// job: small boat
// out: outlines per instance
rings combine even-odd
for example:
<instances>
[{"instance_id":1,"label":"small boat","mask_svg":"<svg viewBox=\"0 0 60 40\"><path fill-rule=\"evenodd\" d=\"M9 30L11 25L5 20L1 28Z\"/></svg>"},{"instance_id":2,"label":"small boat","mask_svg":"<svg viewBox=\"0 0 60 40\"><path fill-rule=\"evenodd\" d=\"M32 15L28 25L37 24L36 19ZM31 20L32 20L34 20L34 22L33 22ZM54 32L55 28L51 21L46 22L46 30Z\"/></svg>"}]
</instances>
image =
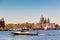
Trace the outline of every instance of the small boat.
<instances>
[{"instance_id":1,"label":"small boat","mask_svg":"<svg viewBox=\"0 0 60 40\"><path fill-rule=\"evenodd\" d=\"M47 30L48 28L48 26L46 26L45 25L44 30Z\"/></svg>"},{"instance_id":2,"label":"small boat","mask_svg":"<svg viewBox=\"0 0 60 40\"><path fill-rule=\"evenodd\" d=\"M17 35L38 35L38 33L34 32L22 32L18 31L20 32L12 32L12 34Z\"/></svg>"}]
</instances>

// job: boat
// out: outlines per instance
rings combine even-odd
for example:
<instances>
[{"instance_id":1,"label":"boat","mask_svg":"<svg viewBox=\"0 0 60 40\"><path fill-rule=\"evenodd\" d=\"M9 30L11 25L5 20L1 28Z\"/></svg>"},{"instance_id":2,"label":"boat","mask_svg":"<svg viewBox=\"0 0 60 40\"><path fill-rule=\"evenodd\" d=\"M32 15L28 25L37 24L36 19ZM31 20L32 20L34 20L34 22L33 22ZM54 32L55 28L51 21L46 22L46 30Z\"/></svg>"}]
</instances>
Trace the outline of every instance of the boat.
<instances>
[{"instance_id":1,"label":"boat","mask_svg":"<svg viewBox=\"0 0 60 40\"><path fill-rule=\"evenodd\" d=\"M22 32L18 31L20 32L12 32L12 34L17 35L38 35L38 33L34 32Z\"/></svg>"},{"instance_id":2,"label":"boat","mask_svg":"<svg viewBox=\"0 0 60 40\"><path fill-rule=\"evenodd\" d=\"M44 25L44 30L47 30L48 29L48 25L46 25L45 27Z\"/></svg>"}]
</instances>

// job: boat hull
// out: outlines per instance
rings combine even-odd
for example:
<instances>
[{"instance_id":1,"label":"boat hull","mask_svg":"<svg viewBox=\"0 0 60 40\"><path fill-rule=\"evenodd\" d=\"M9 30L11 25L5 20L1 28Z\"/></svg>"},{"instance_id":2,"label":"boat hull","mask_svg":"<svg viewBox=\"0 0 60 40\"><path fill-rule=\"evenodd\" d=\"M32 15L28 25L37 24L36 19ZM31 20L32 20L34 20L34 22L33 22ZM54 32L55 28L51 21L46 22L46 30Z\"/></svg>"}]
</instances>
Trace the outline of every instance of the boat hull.
<instances>
[{"instance_id":1,"label":"boat hull","mask_svg":"<svg viewBox=\"0 0 60 40\"><path fill-rule=\"evenodd\" d=\"M39 35L37 33L33 32L12 32L12 34L17 35Z\"/></svg>"}]
</instances>

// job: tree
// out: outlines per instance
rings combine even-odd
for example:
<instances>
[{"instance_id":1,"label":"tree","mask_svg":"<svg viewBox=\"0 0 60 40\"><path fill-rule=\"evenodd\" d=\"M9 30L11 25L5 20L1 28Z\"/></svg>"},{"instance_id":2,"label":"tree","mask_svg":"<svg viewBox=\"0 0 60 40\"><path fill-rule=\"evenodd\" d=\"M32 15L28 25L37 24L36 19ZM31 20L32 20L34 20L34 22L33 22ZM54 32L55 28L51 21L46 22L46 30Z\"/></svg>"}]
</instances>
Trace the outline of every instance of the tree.
<instances>
[{"instance_id":1,"label":"tree","mask_svg":"<svg viewBox=\"0 0 60 40\"><path fill-rule=\"evenodd\" d=\"M30 23L26 22L25 21L24 26L28 28L29 24Z\"/></svg>"},{"instance_id":2,"label":"tree","mask_svg":"<svg viewBox=\"0 0 60 40\"><path fill-rule=\"evenodd\" d=\"M10 29L14 27L13 24L5 24L5 28L8 29Z\"/></svg>"},{"instance_id":3,"label":"tree","mask_svg":"<svg viewBox=\"0 0 60 40\"><path fill-rule=\"evenodd\" d=\"M29 23L29 28L33 27L32 26L32 23Z\"/></svg>"},{"instance_id":4,"label":"tree","mask_svg":"<svg viewBox=\"0 0 60 40\"><path fill-rule=\"evenodd\" d=\"M30 28L32 27L32 23L25 22L24 25L25 27L29 29Z\"/></svg>"}]
</instances>

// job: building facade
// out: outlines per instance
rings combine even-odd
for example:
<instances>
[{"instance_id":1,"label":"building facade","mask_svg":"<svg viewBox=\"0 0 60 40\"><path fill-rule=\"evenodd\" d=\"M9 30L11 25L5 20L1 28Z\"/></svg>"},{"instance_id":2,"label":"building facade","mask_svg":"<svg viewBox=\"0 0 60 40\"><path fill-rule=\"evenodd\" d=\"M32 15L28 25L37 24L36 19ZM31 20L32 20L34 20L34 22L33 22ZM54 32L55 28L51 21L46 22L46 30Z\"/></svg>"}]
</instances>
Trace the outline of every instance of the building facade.
<instances>
[{"instance_id":1,"label":"building facade","mask_svg":"<svg viewBox=\"0 0 60 40\"><path fill-rule=\"evenodd\" d=\"M42 16L44 15L42 15L39 22L33 25L35 26L32 26L32 29L40 29L44 30L51 29L56 29L57 28L57 24L53 23L50 23L49 17L48 19L47 19Z\"/></svg>"},{"instance_id":2,"label":"building facade","mask_svg":"<svg viewBox=\"0 0 60 40\"><path fill-rule=\"evenodd\" d=\"M5 23L4 18L1 18L0 21L0 28L4 29L5 25Z\"/></svg>"}]
</instances>

